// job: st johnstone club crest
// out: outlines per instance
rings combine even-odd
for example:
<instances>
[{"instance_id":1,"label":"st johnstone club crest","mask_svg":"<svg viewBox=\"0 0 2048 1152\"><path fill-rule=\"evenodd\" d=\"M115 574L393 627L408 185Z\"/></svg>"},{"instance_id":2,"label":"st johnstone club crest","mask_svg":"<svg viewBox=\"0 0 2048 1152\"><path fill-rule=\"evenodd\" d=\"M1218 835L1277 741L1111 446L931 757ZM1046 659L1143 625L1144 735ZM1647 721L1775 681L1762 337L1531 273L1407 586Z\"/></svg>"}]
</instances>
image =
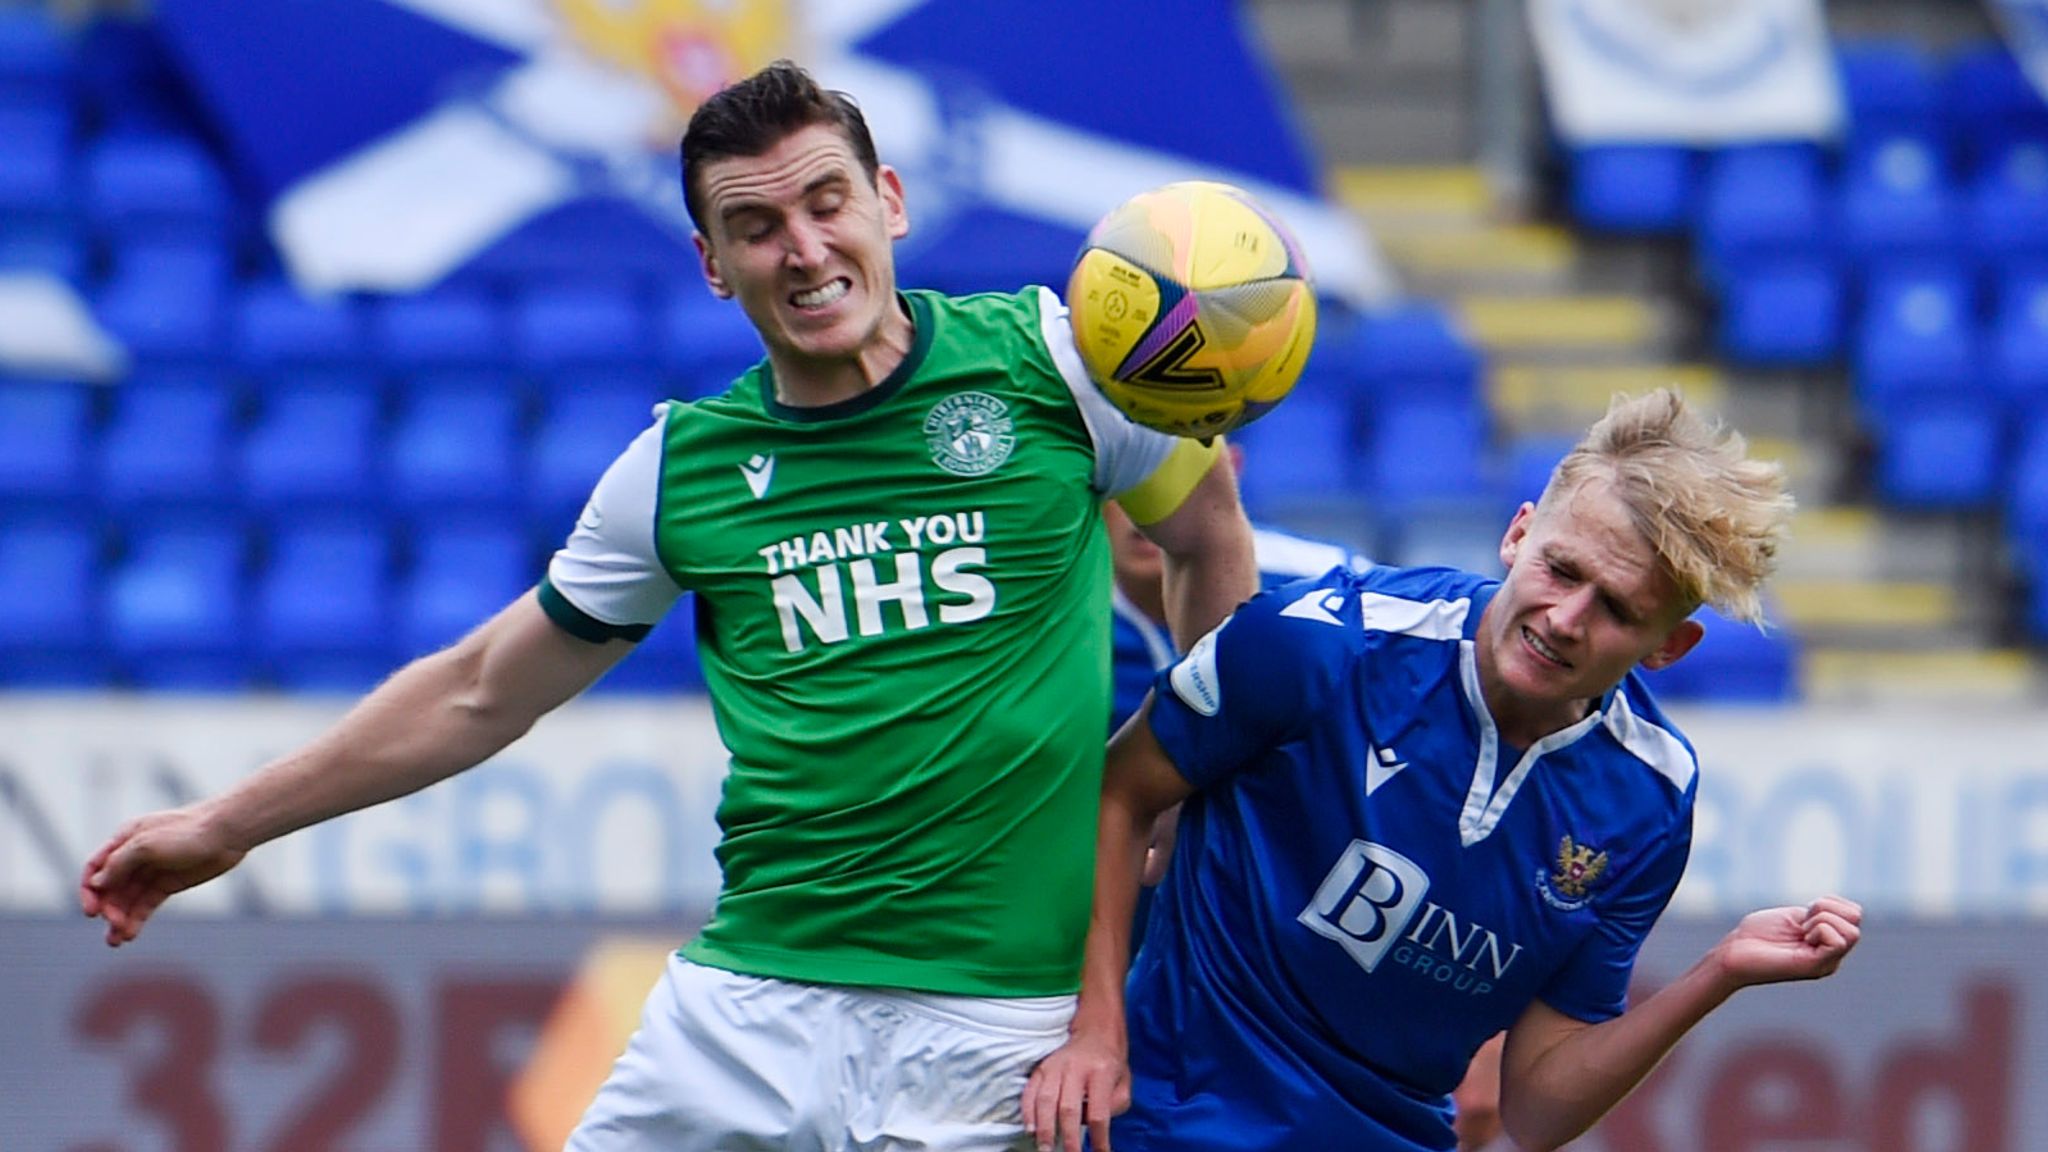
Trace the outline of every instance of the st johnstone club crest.
<instances>
[{"instance_id":1,"label":"st johnstone club crest","mask_svg":"<svg viewBox=\"0 0 2048 1152\"><path fill-rule=\"evenodd\" d=\"M1537 887L1545 902L1560 911L1577 911L1589 902L1589 889L1603 876L1609 865L1609 855L1591 846L1578 844L1570 834L1562 838L1555 862L1555 869L1547 875L1539 871L1537 878Z\"/></svg>"},{"instance_id":2,"label":"st johnstone club crest","mask_svg":"<svg viewBox=\"0 0 2048 1152\"><path fill-rule=\"evenodd\" d=\"M935 464L954 475L979 476L991 472L1008 458L1015 445L1014 424L1003 401L983 392L969 391L950 396L933 407L922 426Z\"/></svg>"}]
</instances>

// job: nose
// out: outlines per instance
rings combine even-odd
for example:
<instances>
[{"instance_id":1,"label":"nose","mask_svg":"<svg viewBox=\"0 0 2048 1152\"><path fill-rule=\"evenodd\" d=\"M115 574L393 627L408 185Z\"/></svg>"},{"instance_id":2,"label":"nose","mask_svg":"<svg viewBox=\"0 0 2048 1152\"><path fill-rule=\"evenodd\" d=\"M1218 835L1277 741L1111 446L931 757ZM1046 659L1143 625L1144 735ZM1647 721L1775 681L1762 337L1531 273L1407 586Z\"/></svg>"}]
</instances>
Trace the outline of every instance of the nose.
<instances>
[{"instance_id":1,"label":"nose","mask_svg":"<svg viewBox=\"0 0 2048 1152\"><path fill-rule=\"evenodd\" d=\"M785 233L787 240L785 256L788 264L795 268L813 268L822 263L825 257L826 247L821 231L807 221L799 221L788 226Z\"/></svg>"},{"instance_id":2,"label":"nose","mask_svg":"<svg viewBox=\"0 0 2048 1152\"><path fill-rule=\"evenodd\" d=\"M1582 635L1588 614L1594 609L1597 592L1591 585L1582 585L1557 601L1549 611L1548 616L1551 627L1560 637L1575 638Z\"/></svg>"}]
</instances>

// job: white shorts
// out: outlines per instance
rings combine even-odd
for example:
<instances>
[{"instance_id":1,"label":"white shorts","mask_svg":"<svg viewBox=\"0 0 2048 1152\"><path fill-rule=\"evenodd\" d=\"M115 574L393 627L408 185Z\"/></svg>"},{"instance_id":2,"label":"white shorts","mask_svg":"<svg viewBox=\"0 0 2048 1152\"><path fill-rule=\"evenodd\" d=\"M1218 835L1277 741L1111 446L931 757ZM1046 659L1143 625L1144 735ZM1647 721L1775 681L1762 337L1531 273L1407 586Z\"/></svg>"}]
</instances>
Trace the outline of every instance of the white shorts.
<instances>
[{"instance_id":1,"label":"white shorts","mask_svg":"<svg viewBox=\"0 0 2048 1152\"><path fill-rule=\"evenodd\" d=\"M565 1152L1006 1152L1033 1148L1023 1131L1019 1098L1032 1067L1065 1040L1076 1000L1071 996L1006 999L933 995L892 990L805 984L736 974L673 957L646 1004L640 1026L567 1144Z\"/></svg>"}]
</instances>

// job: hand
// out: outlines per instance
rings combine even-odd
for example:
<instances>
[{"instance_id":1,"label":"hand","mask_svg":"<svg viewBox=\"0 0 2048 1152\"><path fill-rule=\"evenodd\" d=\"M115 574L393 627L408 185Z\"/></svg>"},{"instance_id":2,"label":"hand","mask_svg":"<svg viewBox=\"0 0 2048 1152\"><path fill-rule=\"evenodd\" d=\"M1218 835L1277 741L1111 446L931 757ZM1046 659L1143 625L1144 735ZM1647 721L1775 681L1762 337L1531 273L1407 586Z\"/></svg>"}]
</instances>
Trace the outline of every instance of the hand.
<instances>
[{"instance_id":1,"label":"hand","mask_svg":"<svg viewBox=\"0 0 2048 1152\"><path fill-rule=\"evenodd\" d=\"M1080 1152L1083 1126L1091 1138L1094 1152L1110 1152L1109 1119L1129 1109L1131 1098L1126 1049L1121 1034L1111 1037L1077 1032L1067 1043L1046 1057L1033 1071L1023 1092L1022 1109L1027 1133L1033 1136L1041 1152L1047 1152L1060 1140L1066 1152Z\"/></svg>"},{"instance_id":2,"label":"hand","mask_svg":"<svg viewBox=\"0 0 2048 1152\"><path fill-rule=\"evenodd\" d=\"M113 947L135 939L147 919L169 896L220 876L241 861L246 851L231 844L221 826L199 805L145 815L124 825L84 864L79 889L81 907L86 916L106 919L106 943Z\"/></svg>"},{"instance_id":3,"label":"hand","mask_svg":"<svg viewBox=\"0 0 2048 1152\"><path fill-rule=\"evenodd\" d=\"M1718 944L1726 970L1742 985L1823 978L1833 973L1859 940L1862 909L1857 903L1829 895L1805 907L1781 907L1751 913Z\"/></svg>"},{"instance_id":4,"label":"hand","mask_svg":"<svg viewBox=\"0 0 2048 1152\"><path fill-rule=\"evenodd\" d=\"M1177 837L1177 827L1181 806L1176 804L1163 812L1156 818L1144 860L1141 882L1144 887L1155 887L1162 882L1172 857Z\"/></svg>"}]
</instances>

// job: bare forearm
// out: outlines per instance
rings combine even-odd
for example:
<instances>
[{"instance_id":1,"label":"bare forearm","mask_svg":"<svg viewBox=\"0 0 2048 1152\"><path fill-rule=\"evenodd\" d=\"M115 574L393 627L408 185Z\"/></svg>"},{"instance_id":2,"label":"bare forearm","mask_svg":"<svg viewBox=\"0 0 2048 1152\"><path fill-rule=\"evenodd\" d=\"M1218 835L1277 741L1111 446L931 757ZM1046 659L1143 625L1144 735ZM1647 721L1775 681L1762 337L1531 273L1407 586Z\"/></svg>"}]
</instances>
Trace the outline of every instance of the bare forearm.
<instances>
[{"instance_id":1,"label":"bare forearm","mask_svg":"<svg viewBox=\"0 0 2048 1152\"><path fill-rule=\"evenodd\" d=\"M1697 961L1682 977L1612 1020L1576 1029L1539 1053L1516 1052L1518 1038L1512 1030L1508 1037L1507 1074L1501 1089L1501 1110L1505 1126L1518 1145L1533 1152L1557 1148L1582 1134L1627 1095L1690 1029L1732 995L1741 985L1724 966L1718 949Z\"/></svg>"},{"instance_id":2,"label":"bare forearm","mask_svg":"<svg viewBox=\"0 0 2048 1152\"><path fill-rule=\"evenodd\" d=\"M1121 1035L1124 1010L1124 982L1129 967L1131 927L1135 913L1145 850L1152 816L1136 811L1118 797L1106 796L1098 828L1097 863L1093 909L1085 953L1082 988L1073 1027L1076 1033L1107 1027Z\"/></svg>"}]
</instances>

